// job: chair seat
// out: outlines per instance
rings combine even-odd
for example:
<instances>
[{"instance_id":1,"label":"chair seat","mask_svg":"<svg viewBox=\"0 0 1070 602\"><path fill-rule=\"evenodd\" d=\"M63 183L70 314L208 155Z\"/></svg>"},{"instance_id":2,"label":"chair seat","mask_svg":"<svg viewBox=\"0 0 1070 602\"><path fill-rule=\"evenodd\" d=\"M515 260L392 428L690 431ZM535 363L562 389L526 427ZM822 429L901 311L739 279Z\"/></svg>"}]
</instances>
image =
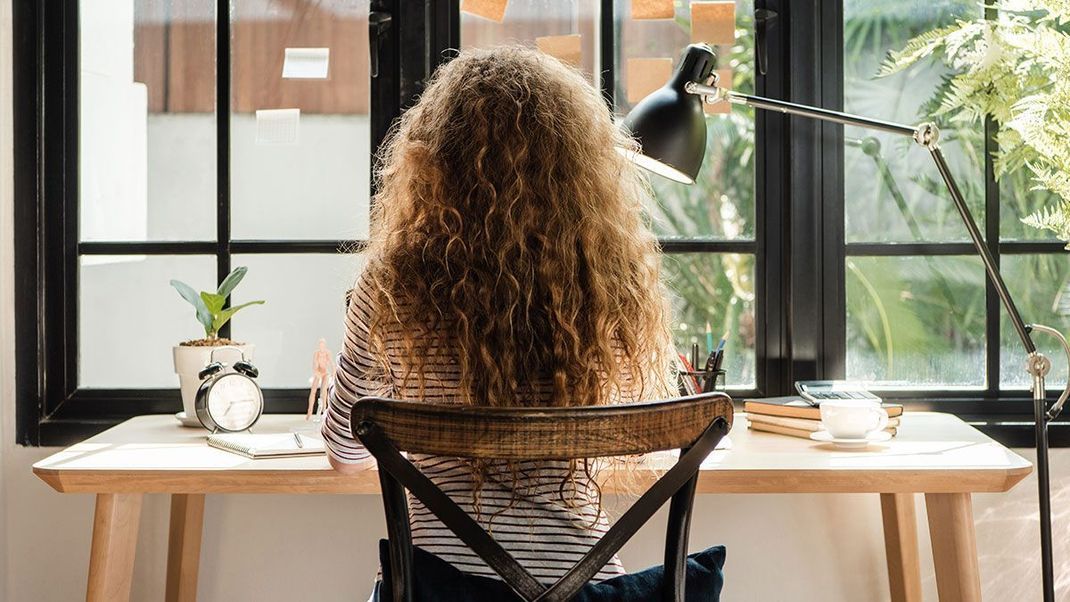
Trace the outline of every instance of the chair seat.
<instances>
[{"instance_id":1,"label":"chair seat","mask_svg":"<svg viewBox=\"0 0 1070 602\"><path fill-rule=\"evenodd\" d=\"M414 602L432 601L437 602L485 602L522 601L503 580L467 574L430 552L413 546ZM572 602L620 602L640 600L658 600L662 594L663 567L659 565L637 572L619 576L597 583L588 583L572 598ZM723 568L726 554L724 546L716 546L687 556L685 602L709 602L718 600L723 586ZM383 568L383 579L377 584L373 600L387 602L392 600L389 543L384 539L379 542L380 563Z\"/></svg>"}]
</instances>

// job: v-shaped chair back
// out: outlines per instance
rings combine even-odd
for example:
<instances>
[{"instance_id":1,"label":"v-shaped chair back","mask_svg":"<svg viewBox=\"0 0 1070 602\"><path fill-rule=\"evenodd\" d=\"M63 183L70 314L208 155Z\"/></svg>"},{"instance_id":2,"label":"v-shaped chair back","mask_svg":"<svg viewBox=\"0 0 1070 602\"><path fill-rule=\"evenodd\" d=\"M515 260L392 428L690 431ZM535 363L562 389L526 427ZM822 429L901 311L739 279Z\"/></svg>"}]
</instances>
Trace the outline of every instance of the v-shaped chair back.
<instances>
[{"instance_id":1,"label":"v-shaped chair back","mask_svg":"<svg viewBox=\"0 0 1070 602\"><path fill-rule=\"evenodd\" d=\"M700 465L731 427L733 412L730 399L720 392L661 401L609 406L533 409L455 406L365 397L354 405L351 420L353 432L377 460L388 529L393 596L396 602L412 601L412 543L405 489L411 491L438 519L509 584L520 597L529 601L566 601L584 586L667 500L671 499L666 539L663 601L683 602L689 522ZM583 557L557 582L547 587L532 576L477 523L400 452L499 460L564 460L641 454L680 448L679 461L652 485Z\"/></svg>"}]
</instances>

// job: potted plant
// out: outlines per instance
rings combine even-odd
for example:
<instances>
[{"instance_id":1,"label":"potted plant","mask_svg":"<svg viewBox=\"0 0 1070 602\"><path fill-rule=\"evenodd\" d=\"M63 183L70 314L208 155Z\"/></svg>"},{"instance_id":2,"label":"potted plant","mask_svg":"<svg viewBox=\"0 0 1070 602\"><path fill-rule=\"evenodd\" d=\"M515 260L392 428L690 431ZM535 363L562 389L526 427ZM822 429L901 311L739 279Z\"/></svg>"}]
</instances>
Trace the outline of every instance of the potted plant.
<instances>
[{"instance_id":1,"label":"potted plant","mask_svg":"<svg viewBox=\"0 0 1070 602\"><path fill-rule=\"evenodd\" d=\"M237 306L225 307L227 298L248 272L246 267L238 267L225 277L214 293L203 291L197 292L189 285L175 279L169 282L186 301L194 307L198 321L204 329L205 337L181 342L173 348L174 367L180 383L183 411L177 416L185 426L200 426L196 418L194 408L195 396L200 384L199 372L212 360L212 352L222 347L231 347L235 356L240 354L251 361L255 346L219 337L219 330L240 310L251 305L264 304L263 300L252 301ZM239 358L225 356L221 352L216 359L232 362Z\"/></svg>"}]
</instances>

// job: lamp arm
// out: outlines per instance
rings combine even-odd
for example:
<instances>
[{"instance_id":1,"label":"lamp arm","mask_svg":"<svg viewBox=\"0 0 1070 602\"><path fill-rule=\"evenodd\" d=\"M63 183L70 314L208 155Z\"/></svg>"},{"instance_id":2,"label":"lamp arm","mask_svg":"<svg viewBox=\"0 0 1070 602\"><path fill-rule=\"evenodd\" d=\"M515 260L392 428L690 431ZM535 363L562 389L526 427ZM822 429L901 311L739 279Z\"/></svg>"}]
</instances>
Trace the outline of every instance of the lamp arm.
<instances>
[{"instance_id":1,"label":"lamp arm","mask_svg":"<svg viewBox=\"0 0 1070 602\"><path fill-rule=\"evenodd\" d=\"M934 144L928 148L974 245L975 249L981 258L988 276L994 287L999 298L1011 320L1012 325L1022 342L1027 354L1031 357L1038 353L1035 345L1000 272L996 261L987 247L976 223L938 145Z\"/></svg>"},{"instance_id":2,"label":"lamp arm","mask_svg":"<svg viewBox=\"0 0 1070 602\"><path fill-rule=\"evenodd\" d=\"M940 173L959 214L966 227L976 251L981 258L988 277L1010 318L1016 333L1021 340L1027 353L1031 357L1036 354L1036 347L1002 277L995 260L988 248L938 145L939 131L935 124L928 122L913 126L864 117L847 113L762 97L748 95L718 87L712 86L691 82L685 85L686 92L702 96L707 103L728 102L835 123L860 127L910 137L929 151Z\"/></svg>"},{"instance_id":3,"label":"lamp arm","mask_svg":"<svg viewBox=\"0 0 1070 602\"><path fill-rule=\"evenodd\" d=\"M774 99L744 94L719 87L690 82L684 85L687 92L705 97L705 102L712 104L723 101L735 104L741 104L761 109L802 116L815 119L913 137L920 144L935 143L935 139L929 140L933 135L938 133L933 125L929 123L913 126L864 117L847 113Z\"/></svg>"}]
</instances>

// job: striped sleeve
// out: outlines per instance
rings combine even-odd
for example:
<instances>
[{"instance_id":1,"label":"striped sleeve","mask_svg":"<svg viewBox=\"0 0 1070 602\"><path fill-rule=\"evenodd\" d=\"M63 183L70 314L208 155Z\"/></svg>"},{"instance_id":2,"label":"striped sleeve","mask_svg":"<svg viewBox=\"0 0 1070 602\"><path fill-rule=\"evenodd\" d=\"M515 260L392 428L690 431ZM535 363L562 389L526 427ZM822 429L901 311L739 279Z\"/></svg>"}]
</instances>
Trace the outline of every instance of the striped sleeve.
<instances>
[{"instance_id":1,"label":"striped sleeve","mask_svg":"<svg viewBox=\"0 0 1070 602\"><path fill-rule=\"evenodd\" d=\"M369 334L369 325L371 321L371 300L361 279L354 288L347 311L343 348L338 357L338 367L328 394L328 406L322 430L322 434L329 454L336 460L343 463L355 463L365 460L370 454L352 435L350 424L351 408L356 401L367 396L390 396L392 389L391 381L370 351Z\"/></svg>"}]
</instances>

